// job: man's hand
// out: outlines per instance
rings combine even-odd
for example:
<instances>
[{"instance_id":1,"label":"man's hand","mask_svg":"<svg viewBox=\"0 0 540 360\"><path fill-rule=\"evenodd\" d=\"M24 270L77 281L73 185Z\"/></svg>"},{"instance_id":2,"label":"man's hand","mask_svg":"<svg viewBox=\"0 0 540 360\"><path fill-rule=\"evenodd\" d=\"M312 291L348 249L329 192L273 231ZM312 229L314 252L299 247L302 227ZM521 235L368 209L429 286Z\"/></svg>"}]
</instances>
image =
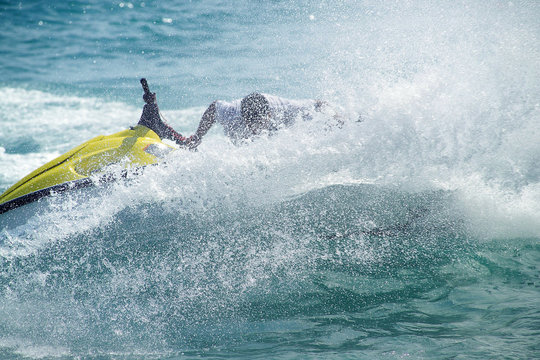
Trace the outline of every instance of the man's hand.
<instances>
[{"instance_id":1,"label":"man's hand","mask_svg":"<svg viewBox=\"0 0 540 360\"><path fill-rule=\"evenodd\" d=\"M156 93L145 93L143 96L143 100L148 104L155 104L157 101L156 97Z\"/></svg>"},{"instance_id":2,"label":"man's hand","mask_svg":"<svg viewBox=\"0 0 540 360\"><path fill-rule=\"evenodd\" d=\"M184 146L191 150L196 149L194 148L198 147L202 140L197 134L193 134L195 135L192 135L186 139Z\"/></svg>"}]
</instances>

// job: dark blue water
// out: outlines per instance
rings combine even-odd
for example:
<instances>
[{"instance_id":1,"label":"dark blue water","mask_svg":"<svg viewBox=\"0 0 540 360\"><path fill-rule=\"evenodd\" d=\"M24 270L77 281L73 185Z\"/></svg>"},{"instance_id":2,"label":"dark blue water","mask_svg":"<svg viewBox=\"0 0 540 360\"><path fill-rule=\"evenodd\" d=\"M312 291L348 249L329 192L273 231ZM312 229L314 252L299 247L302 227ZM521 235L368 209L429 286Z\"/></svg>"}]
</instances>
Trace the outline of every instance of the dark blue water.
<instances>
[{"instance_id":1,"label":"dark blue water","mask_svg":"<svg viewBox=\"0 0 540 360\"><path fill-rule=\"evenodd\" d=\"M517 1L480 4L465 2L252 1L236 4L218 1L139 2L88 2L0 1L0 92L0 190L4 190L38 166L90 138L129 127L137 122L142 106L139 77L147 77L167 120L180 132L192 134L206 106L216 99L236 99L256 90L292 98L323 98L339 107L346 120L342 129L328 128L325 115L237 148L215 127L196 152L176 151L162 164L127 182L54 197L0 217L0 359L46 358L137 359L141 358L416 359L534 359L540 355L540 108L540 6L534 2Z\"/></svg>"}]
</instances>

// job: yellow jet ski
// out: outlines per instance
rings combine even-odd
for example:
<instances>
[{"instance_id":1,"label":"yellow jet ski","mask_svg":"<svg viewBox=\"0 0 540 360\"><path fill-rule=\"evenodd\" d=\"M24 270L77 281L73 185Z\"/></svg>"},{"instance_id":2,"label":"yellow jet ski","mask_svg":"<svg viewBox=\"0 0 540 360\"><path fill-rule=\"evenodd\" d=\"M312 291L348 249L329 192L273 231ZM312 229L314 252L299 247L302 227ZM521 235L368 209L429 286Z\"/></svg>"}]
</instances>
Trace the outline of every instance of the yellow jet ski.
<instances>
[{"instance_id":1,"label":"yellow jet ski","mask_svg":"<svg viewBox=\"0 0 540 360\"><path fill-rule=\"evenodd\" d=\"M145 93L143 98L147 102L138 125L108 136L100 135L76 147L32 172L4 192L0 197L0 214L50 195L68 190L82 188L118 179L117 173L106 172L113 166L120 166L123 170L121 176L125 177L130 169L137 169L152 164L156 164L162 157L177 148L162 142L158 134L176 140L181 146L184 138L161 121L154 94L150 92L145 79L140 79ZM152 126L156 131L150 130Z\"/></svg>"}]
</instances>

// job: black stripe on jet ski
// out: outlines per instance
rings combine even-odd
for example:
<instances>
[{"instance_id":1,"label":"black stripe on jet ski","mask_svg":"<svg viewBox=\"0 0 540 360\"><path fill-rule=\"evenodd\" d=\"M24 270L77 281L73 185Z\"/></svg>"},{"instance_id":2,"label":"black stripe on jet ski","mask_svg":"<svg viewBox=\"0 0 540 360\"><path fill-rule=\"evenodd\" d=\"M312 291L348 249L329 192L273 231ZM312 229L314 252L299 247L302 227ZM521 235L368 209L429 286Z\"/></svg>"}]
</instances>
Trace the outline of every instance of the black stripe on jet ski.
<instances>
[{"instance_id":1,"label":"black stripe on jet ski","mask_svg":"<svg viewBox=\"0 0 540 360\"><path fill-rule=\"evenodd\" d=\"M53 186L30 193L0 204L0 214L38 200L44 197L70 190L74 190L112 182L122 179L128 178L130 174L139 176L147 165L137 167L129 170L125 169L118 174L110 173L103 175L97 179L85 178L71 181ZM158 164L149 164L153 166Z\"/></svg>"},{"instance_id":2,"label":"black stripe on jet ski","mask_svg":"<svg viewBox=\"0 0 540 360\"><path fill-rule=\"evenodd\" d=\"M0 214L4 213L8 211L30 203L38 200L44 197L49 196L53 194L60 193L69 190L79 189L87 187L94 185L94 181L89 178L80 179L72 181L61 184L56 185L43 189L27 194L11 200L0 205Z\"/></svg>"}]
</instances>

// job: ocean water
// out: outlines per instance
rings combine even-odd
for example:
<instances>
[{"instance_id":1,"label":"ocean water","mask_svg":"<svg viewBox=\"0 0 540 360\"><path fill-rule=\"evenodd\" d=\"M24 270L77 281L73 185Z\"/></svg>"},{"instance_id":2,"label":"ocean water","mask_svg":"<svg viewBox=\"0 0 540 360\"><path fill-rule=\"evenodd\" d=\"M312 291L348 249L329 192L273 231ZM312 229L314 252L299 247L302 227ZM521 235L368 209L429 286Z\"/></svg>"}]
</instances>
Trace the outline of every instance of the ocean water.
<instances>
[{"instance_id":1,"label":"ocean water","mask_svg":"<svg viewBox=\"0 0 540 360\"><path fill-rule=\"evenodd\" d=\"M333 103L346 120L342 128L328 127L328 114L238 147L230 143L216 125L196 152L175 151L161 164L128 181L53 197L25 207L25 211L0 216L0 359L263 359L540 359L540 3L535 1L215 1L0 1L0 192L50 159L95 136L123 130L137 122L143 105L139 79L146 76L168 122L187 136L195 130L205 107L215 99L233 100L256 90L291 98L321 98Z\"/></svg>"}]
</instances>

